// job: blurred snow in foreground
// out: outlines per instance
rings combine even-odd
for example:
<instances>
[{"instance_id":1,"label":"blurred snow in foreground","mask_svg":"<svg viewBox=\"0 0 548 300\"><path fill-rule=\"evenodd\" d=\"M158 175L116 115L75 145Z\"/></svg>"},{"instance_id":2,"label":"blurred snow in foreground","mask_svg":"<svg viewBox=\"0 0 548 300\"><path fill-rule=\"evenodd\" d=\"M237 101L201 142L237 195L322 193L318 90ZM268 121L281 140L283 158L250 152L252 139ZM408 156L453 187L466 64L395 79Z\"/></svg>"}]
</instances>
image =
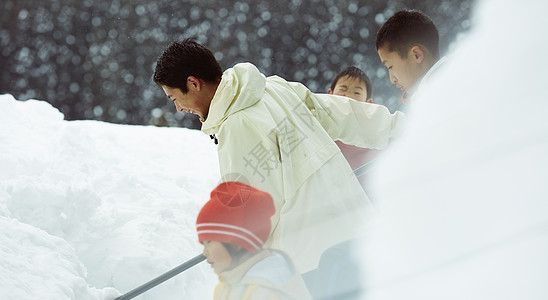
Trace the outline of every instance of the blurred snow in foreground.
<instances>
[{"instance_id":1,"label":"blurred snow in foreground","mask_svg":"<svg viewBox=\"0 0 548 300\"><path fill-rule=\"evenodd\" d=\"M547 1L483 1L476 10L475 29L452 54L449 63L421 100L415 103L409 113L412 122L406 137L393 146L379 165L374 187L375 197L381 201L381 216L370 230L361 250L365 272L365 299L548 299L548 162L548 101L546 94L548 40L542 29L548 27L548 21L545 17L548 5Z\"/></svg>"}]
</instances>

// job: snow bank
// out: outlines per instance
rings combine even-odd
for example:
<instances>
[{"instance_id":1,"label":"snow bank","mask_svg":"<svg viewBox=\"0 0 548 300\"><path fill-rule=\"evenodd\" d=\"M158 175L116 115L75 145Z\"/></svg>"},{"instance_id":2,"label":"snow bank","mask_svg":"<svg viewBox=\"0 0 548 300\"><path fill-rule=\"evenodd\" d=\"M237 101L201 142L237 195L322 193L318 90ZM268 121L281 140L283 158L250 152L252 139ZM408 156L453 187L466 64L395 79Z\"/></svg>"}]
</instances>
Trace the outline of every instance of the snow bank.
<instances>
[{"instance_id":1,"label":"snow bank","mask_svg":"<svg viewBox=\"0 0 548 300\"><path fill-rule=\"evenodd\" d=\"M0 95L1 116L0 145L0 299L112 299L165 272L200 253L194 226L195 218L201 205L209 199L209 193L219 182L217 155L215 147L208 137L200 132L186 129L120 125L91 121L64 121L61 113L46 102L33 100L21 102L8 95ZM202 299L210 295L217 280L210 268L203 263L147 292L137 299Z\"/></svg>"},{"instance_id":2,"label":"snow bank","mask_svg":"<svg viewBox=\"0 0 548 300\"><path fill-rule=\"evenodd\" d=\"M378 170L374 190L378 199L382 199L381 216L363 246L367 299L548 299L548 185L548 123L546 119L548 104L545 94L545 71L548 67L548 41L539 30L548 26L545 16L548 6L546 1L485 1L480 3L475 18L475 29L453 54L449 63L421 99L415 103L409 113L411 124L406 137L389 150Z\"/></svg>"},{"instance_id":3,"label":"snow bank","mask_svg":"<svg viewBox=\"0 0 548 300\"><path fill-rule=\"evenodd\" d=\"M0 279L2 283L0 293L4 299L111 299L119 295L116 291L110 288L99 290L89 287L85 281L86 269L76 256L74 249L65 240L50 235L46 232L37 228L6 217L0 216L0 225L2 229L0 235L2 260L0 264Z\"/></svg>"}]
</instances>

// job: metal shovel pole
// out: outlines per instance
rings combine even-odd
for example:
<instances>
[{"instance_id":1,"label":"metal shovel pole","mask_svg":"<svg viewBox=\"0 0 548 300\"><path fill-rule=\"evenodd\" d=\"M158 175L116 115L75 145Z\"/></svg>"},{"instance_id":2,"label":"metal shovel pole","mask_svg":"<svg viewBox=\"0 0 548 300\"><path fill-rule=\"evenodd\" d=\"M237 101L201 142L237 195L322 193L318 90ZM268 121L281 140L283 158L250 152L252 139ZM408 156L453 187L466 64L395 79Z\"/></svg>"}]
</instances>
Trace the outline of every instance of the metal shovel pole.
<instances>
[{"instance_id":1,"label":"metal shovel pole","mask_svg":"<svg viewBox=\"0 0 548 300\"><path fill-rule=\"evenodd\" d=\"M177 267L140 286L132 290L131 291L116 298L113 300L124 300L131 299L158 285L163 282L175 276L184 271L205 260L205 256L200 254Z\"/></svg>"}]
</instances>

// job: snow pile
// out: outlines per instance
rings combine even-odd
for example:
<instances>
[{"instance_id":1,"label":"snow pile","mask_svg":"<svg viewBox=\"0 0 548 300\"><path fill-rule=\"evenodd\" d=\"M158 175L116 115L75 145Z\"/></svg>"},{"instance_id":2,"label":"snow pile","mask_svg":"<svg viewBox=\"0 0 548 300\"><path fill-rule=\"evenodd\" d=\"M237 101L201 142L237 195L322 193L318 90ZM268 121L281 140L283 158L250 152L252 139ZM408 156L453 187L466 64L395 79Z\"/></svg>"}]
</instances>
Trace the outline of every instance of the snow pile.
<instances>
[{"instance_id":1,"label":"snow pile","mask_svg":"<svg viewBox=\"0 0 548 300\"><path fill-rule=\"evenodd\" d=\"M406 137L389 150L378 170L374 189L378 199L382 199L382 215L362 251L367 254L363 265L366 270L366 300L391 299L548 299L548 185L548 123L545 118L548 110L545 88L548 42L539 29L548 27L545 16L548 6L546 1L484 1L476 12L476 29L464 40L424 97L415 103L409 113L412 120Z\"/></svg>"},{"instance_id":2,"label":"snow pile","mask_svg":"<svg viewBox=\"0 0 548 300\"><path fill-rule=\"evenodd\" d=\"M209 193L219 182L217 155L215 147L208 137L199 132L187 129L118 125L94 121L64 121L61 113L46 102L32 100L21 102L8 95L0 95L1 116L0 145L0 299L112 299L156 277L202 252L197 240L194 224L197 213L202 204L209 199ZM139 299L202 299L211 294L217 279L207 264L201 264L143 294Z\"/></svg>"}]
</instances>

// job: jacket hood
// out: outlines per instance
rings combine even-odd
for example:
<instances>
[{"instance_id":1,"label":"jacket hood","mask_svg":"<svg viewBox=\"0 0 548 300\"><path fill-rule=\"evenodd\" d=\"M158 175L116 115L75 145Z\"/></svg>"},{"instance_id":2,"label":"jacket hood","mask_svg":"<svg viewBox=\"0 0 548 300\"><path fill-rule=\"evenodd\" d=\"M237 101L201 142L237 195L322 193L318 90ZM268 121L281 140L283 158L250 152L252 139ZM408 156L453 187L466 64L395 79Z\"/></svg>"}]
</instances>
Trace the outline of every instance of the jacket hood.
<instances>
[{"instance_id":1,"label":"jacket hood","mask_svg":"<svg viewBox=\"0 0 548 300\"><path fill-rule=\"evenodd\" d=\"M202 126L202 132L209 135L217 133L221 125L230 115L247 108L258 102L263 96L266 84L266 78L255 66L249 63L240 63L231 68L227 69L223 74L221 80L212 100L207 117Z\"/></svg>"}]
</instances>

